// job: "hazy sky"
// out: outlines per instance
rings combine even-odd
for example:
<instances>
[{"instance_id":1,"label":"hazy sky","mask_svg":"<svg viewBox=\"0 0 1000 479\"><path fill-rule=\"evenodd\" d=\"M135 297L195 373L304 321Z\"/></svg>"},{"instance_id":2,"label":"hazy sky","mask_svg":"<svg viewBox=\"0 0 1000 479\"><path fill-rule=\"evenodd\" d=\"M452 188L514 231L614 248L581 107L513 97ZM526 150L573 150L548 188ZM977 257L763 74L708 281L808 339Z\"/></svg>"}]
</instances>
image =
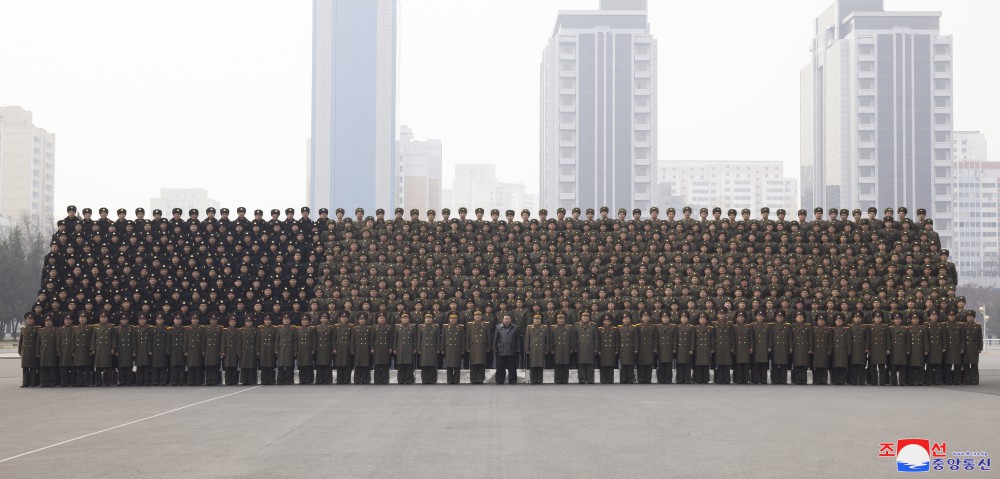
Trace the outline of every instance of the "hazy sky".
<instances>
[{"instance_id":1,"label":"hazy sky","mask_svg":"<svg viewBox=\"0 0 1000 479\"><path fill-rule=\"evenodd\" d=\"M146 206L162 187L204 187L225 206L282 207L303 205L311 86L311 1L191 0L151 1L5 0L0 3L0 105L18 105L34 112L36 124L56 133L56 203L58 216L65 204L108 208ZM799 71L808 61L814 20L833 0L651 0L650 25L659 45L659 160L784 160L787 175L798 176ZM496 163L502 180L523 182L537 192L539 73L541 55L560 9L595 9L599 0L402 0L400 123L412 126L418 139L437 138L443 140L445 183L449 185L455 162ZM982 130L991 140L1000 130L1000 96L996 87L1000 41L991 28L1000 14L1000 3L992 0L886 0L888 10L942 10L942 33L954 35L955 128Z\"/></svg>"}]
</instances>

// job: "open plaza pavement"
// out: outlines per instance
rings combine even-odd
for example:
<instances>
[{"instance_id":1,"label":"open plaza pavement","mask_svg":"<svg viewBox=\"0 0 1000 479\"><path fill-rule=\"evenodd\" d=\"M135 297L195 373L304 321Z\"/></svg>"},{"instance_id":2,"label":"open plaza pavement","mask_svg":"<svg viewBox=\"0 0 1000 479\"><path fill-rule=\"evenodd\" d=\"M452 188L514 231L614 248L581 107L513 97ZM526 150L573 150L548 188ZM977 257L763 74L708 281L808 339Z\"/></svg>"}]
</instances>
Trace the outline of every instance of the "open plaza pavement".
<instances>
[{"instance_id":1,"label":"open plaza pavement","mask_svg":"<svg viewBox=\"0 0 1000 479\"><path fill-rule=\"evenodd\" d=\"M949 451L983 451L1000 456L1000 352L982 354L980 385L911 387L754 385L453 385L190 387L20 388L20 365L7 348L0 361L0 478L308 477L509 478L748 477L898 477L894 457L879 457L880 443L911 437L946 443ZM998 478L1000 469L931 473Z\"/></svg>"}]
</instances>

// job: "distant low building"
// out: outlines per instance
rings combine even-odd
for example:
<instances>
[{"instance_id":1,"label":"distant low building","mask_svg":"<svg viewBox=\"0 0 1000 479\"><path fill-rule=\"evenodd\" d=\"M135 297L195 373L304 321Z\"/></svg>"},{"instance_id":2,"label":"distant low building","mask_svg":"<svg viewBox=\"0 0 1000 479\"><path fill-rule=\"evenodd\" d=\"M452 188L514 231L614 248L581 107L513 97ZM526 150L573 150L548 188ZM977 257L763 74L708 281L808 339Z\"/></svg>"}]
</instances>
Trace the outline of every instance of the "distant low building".
<instances>
[{"instance_id":1,"label":"distant low building","mask_svg":"<svg viewBox=\"0 0 1000 479\"><path fill-rule=\"evenodd\" d=\"M184 211L182 216L187 217L188 211L195 208L199 210L201 217L204 217L204 210L209 207L219 208L219 202L208 197L208 193L206 189L202 188L161 188L159 197L150 199L150 211L146 212L150 215L153 209L161 209L165 217L169 217L170 211L174 208L180 208Z\"/></svg>"},{"instance_id":2,"label":"distant low building","mask_svg":"<svg viewBox=\"0 0 1000 479\"><path fill-rule=\"evenodd\" d=\"M784 168L782 162L748 162L736 161L724 162L702 161L660 161L658 167L658 183L669 186L669 198L681 200L679 204L666 204L678 208L686 206L711 208L717 206L726 209L750 209L753 215L757 215L762 207L770 207L772 211L783 208L793 217L799 205L798 187L796 179L784 176Z\"/></svg>"},{"instance_id":3,"label":"distant low building","mask_svg":"<svg viewBox=\"0 0 1000 479\"><path fill-rule=\"evenodd\" d=\"M399 196L397 204L405 210L408 218L409 209L419 209L422 216L429 209L437 210L441 209L442 181L442 146L440 140L416 140L411 128L403 125L400 130L400 138L397 144L399 177L397 181Z\"/></svg>"},{"instance_id":4,"label":"distant low building","mask_svg":"<svg viewBox=\"0 0 1000 479\"><path fill-rule=\"evenodd\" d=\"M474 209L480 207L485 209L485 216L489 217L490 209L499 209L502 217L506 210L513 209L520 213L521 209L528 208L532 213L533 217L536 213L538 196L527 192L525 184L501 182L496 177L496 166L492 164L456 164L452 188L444 190L442 207L449 207L455 215L458 209L463 206L469 208L469 216L473 215Z\"/></svg>"}]
</instances>

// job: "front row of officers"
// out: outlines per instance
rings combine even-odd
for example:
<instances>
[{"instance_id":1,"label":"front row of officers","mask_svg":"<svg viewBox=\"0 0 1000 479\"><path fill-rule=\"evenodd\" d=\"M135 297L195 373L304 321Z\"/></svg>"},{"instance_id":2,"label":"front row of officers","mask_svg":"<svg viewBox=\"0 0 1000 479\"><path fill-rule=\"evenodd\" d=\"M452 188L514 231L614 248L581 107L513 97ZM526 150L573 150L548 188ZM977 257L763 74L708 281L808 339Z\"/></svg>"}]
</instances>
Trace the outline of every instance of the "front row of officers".
<instances>
[{"instance_id":1,"label":"front row of officers","mask_svg":"<svg viewBox=\"0 0 1000 479\"><path fill-rule=\"evenodd\" d=\"M577 324L567 324L561 313L553 325L543 325L539 314L521 331L507 315L493 328L477 310L472 321L460 325L455 313L441 326L427 313L422 324L413 324L405 313L398 324L390 325L381 313L370 326L364 314L352 325L344 312L333 325L325 312L314 327L306 315L295 326L287 313L276 326L268 314L258 327L250 316L240 328L236 315L227 316L228 328L214 314L204 326L195 314L185 326L181 314L172 315L173 326L166 325L166 315L157 313L151 326L148 316L139 314L136 326L124 315L115 326L110 313L100 312L97 324L88 324L89 315L81 312L76 325L69 314L57 328L53 315L45 316L41 327L33 314L26 315L18 349L22 359L23 387L82 386L217 385L224 384L293 384L295 367L301 384L332 384L335 369L338 384L360 384L377 384L389 384L389 368L395 366L398 384L414 384L414 368L419 368L422 384L436 384L440 367L445 368L448 384L459 384L460 369L469 369L470 383L483 384L487 367L496 364L496 383L516 383L518 364L528 369L530 383L542 383L543 369L553 367L555 383L567 383L570 367L576 367L579 383L594 384L595 369L600 373L600 383L611 384L618 368L620 383L651 383L655 368L658 382L707 383L714 368L714 383L768 384L787 384L790 369L792 384L806 384L811 369L813 384L902 385L978 384L978 359L984 340L974 312L949 311L940 319L938 311L929 311L925 325L915 313L907 326L901 314L892 315L892 324L883 323L883 313L873 312L871 323L863 323L861 315L833 315L832 326L821 313L813 325L798 313L789 324L781 312L774 313L774 322L765 322L765 312L735 314L735 321L708 321L707 314L680 313L680 324L672 324L666 315L655 325L646 312L635 325L626 314L620 326L611 325L612 317L603 316L598 326L585 311Z\"/></svg>"}]
</instances>

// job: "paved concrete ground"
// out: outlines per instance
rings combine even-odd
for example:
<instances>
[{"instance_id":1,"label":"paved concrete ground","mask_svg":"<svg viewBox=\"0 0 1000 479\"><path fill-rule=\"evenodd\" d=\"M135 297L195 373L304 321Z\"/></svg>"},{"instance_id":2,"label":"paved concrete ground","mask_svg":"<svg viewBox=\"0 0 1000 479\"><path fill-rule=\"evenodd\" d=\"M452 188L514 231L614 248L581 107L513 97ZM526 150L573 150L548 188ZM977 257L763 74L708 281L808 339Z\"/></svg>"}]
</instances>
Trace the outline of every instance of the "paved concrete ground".
<instances>
[{"instance_id":1,"label":"paved concrete ground","mask_svg":"<svg viewBox=\"0 0 1000 479\"><path fill-rule=\"evenodd\" d=\"M936 442L946 441L950 450L986 451L1000 456L1000 354L984 355L979 387L740 386L694 385L601 386L557 385L313 386L20 389L20 371L16 360L0 360L0 477L133 477L463 477L573 478L665 477L897 477L894 459L877 457L879 443L909 437L924 437Z\"/></svg>"}]
</instances>

